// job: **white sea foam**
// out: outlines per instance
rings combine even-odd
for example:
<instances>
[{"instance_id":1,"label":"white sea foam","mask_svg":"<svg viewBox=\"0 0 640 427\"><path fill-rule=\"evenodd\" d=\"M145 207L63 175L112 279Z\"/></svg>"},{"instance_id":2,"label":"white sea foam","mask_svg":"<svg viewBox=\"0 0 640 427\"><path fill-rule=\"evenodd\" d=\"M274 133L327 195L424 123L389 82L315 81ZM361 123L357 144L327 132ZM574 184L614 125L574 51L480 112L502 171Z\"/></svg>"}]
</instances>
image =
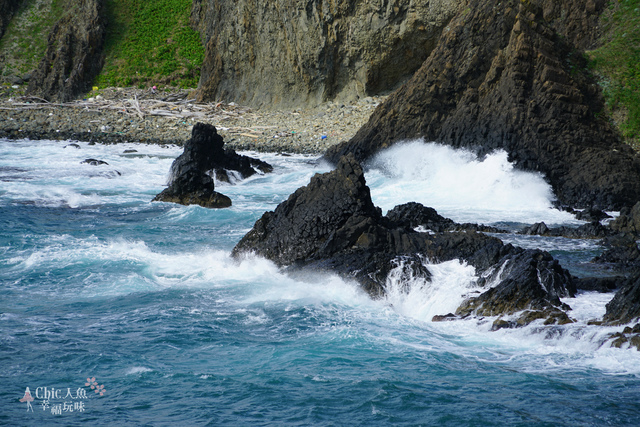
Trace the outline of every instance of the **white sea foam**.
<instances>
[{"instance_id":1,"label":"white sea foam","mask_svg":"<svg viewBox=\"0 0 640 427\"><path fill-rule=\"evenodd\" d=\"M430 321L434 315L452 313L468 297L483 290L476 287L475 269L456 260L439 264L423 263L433 273L430 281L420 277L412 277L408 269L402 269L402 262L390 272L386 285L388 293L383 303L401 316L396 318L387 314L389 328L394 331L403 330L404 336L394 333L379 338L391 342L396 346L408 346L417 350L450 352L494 363L508 363L524 371L536 372L596 369L612 374L627 374L640 375L640 353L634 349L611 349L608 338L610 334L619 331L624 327L605 327L586 324L591 320L601 319L605 312L605 305L614 295L589 292L581 292L575 297L562 300L573 308L567 314L577 322L572 324L545 326L542 321L537 321L525 327L492 331L491 326L496 317L477 318L439 322ZM429 343L425 343L420 336L421 331L429 336ZM404 317L419 323L405 323ZM384 315L384 308L379 314Z\"/></svg>"},{"instance_id":2,"label":"white sea foam","mask_svg":"<svg viewBox=\"0 0 640 427\"><path fill-rule=\"evenodd\" d=\"M476 289L476 284L475 268L464 263L454 260L438 264L425 263L424 264L431 273L431 278L415 277L404 267L404 262L400 259L398 266L390 271L385 285L387 292L386 300L398 313L418 320L430 322L434 315L440 315L455 312L456 308L463 302L465 295Z\"/></svg>"},{"instance_id":3,"label":"white sea foam","mask_svg":"<svg viewBox=\"0 0 640 427\"><path fill-rule=\"evenodd\" d=\"M141 374L149 372L153 372L153 370L149 368L141 366L137 366L135 367L129 368L125 373L125 375L134 375Z\"/></svg>"},{"instance_id":4,"label":"white sea foam","mask_svg":"<svg viewBox=\"0 0 640 427\"><path fill-rule=\"evenodd\" d=\"M373 201L385 211L399 204L414 201L436 209L440 214L461 222L492 223L502 221L530 223L544 221L550 224L576 222L571 215L552 208L553 193L541 174L516 170L508 161L506 151L497 151L481 159L469 151L418 140L399 144L381 152L370 162L366 177L371 189Z\"/></svg>"}]
</instances>

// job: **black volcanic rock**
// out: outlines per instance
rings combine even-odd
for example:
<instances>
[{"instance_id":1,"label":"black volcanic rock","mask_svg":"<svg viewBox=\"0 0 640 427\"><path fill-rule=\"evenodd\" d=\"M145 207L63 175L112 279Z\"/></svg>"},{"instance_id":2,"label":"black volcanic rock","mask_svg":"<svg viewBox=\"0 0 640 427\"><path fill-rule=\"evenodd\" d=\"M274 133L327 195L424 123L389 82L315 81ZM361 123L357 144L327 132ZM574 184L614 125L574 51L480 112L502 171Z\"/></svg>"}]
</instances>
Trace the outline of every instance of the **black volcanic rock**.
<instances>
[{"instance_id":1,"label":"black volcanic rock","mask_svg":"<svg viewBox=\"0 0 640 427\"><path fill-rule=\"evenodd\" d=\"M578 207L598 206L614 210L635 204L640 198L640 163L633 149L622 142L602 113L604 102L595 80L587 71L586 59L576 47L588 47L595 26L591 24L604 2L589 2L591 13L586 13L584 2L577 0L554 2L546 0L480 0L459 12L443 33L437 46L413 77L375 110L370 119L351 140L328 149L325 158L334 163L345 153L353 153L357 160L365 161L379 151L399 141L418 138L473 150L481 156L502 148L519 169L544 173L560 203Z\"/></svg>"},{"instance_id":2,"label":"black volcanic rock","mask_svg":"<svg viewBox=\"0 0 640 427\"><path fill-rule=\"evenodd\" d=\"M423 227L424 230L432 232L459 231L477 231L491 233L506 233L507 231L493 227L480 224L466 223L461 224L439 215L435 209L427 207L415 202L410 202L405 204L397 206L390 210L385 217L392 223L397 226L410 228Z\"/></svg>"},{"instance_id":3,"label":"black volcanic rock","mask_svg":"<svg viewBox=\"0 0 640 427\"><path fill-rule=\"evenodd\" d=\"M606 313L603 320L606 324L625 324L637 319L640 317L640 276L629 281L617 291L614 297L606 306Z\"/></svg>"},{"instance_id":4,"label":"black volcanic rock","mask_svg":"<svg viewBox=\"0 0 640 427\"><path fill-rule=\"evenodd\" d=\"M212 208L222 208L231 206L231 201L228 197L214 191L214 182L213 175L223 181L228 181L228 171L237 171L243 179L257 173L256 169L264 173L272 171L272 167L268 163L246 156L239 155L233 150L223 148L224 142L213 125L201 123L197 123L192 130L192 137L184 144L184 152L173 163L171 167L171 178L168 188L164 190L152 200L157 201L173 202L187 205L194 204Z\"/></svg>"},{"instance_id":5,"label":"black volcanic rock","mask_svg":"<svg viewBox=\"0 0 640 427\"><path fill-rule=\"evenodd\" d=\"M536 235L550 237L563 237L579 239L600 239L615 234L610 228L603 226L598 220L591 223L581 225L578 227L571 227L563 226L555 228L548 228L544 222L537 223L522 229L518 234L531 235Z\"/></svg>"},{"instance_id":6,"label":"black volcanic rock","mask_svg":"<svg viewBox=\"0 0 640 427\"><path fill-rule=\"evenodd\" d=\"M636 236L640 236L640 202L637 202L631 209L627 208L622 209L619 216L609 224L611 229L618 232L630 233Z\"/></svg>"},{"instance_id":7,"label":"black volcanic rock","mask_svg":"<svg viewBox=\"0 0 640 427\"><path fill-rule=\"evenodd\" d=\"M292 270L306 269L336 272L342 276L356 279L372 297L384 296L388 274L393 268L401 268L400 275L429 279L431 275L424 261L439 262L460 259L474 266L478 274L485 276L479 281L482 286L490 282L496 286L485 293L492 293L485 299L483 309L496 314L509 313L515 309L561 310L569 308L559 303L559 296L572 296L575 292L571 277L547 252L526 250L503 244L499 239L472 231L455 231L424 233L414 231L411 226L422 223L449 224L453 222L438 215L434 210L418 204L410 204L395 208L388 217L382 217L379 209L373 205L361 166L351 154L340 159L335 171L314 176L308 186L299 189L273 211L264 214L234 248L233 256L238 257L247 252L255 253ZM472 302L468 302L460 314L468 315L480 308ZM502 299L498 301L493 295L497 292Z\"/></svg>"},{"instance_id":8,"label":"black volcanic rock","mask_svg":"<svg viewBox=\"0 0 640 427\"><path fill-rule=\"evenodd\" d=\"M549 253L539 250L527 250L515 248L509 255L500 261L501 268L493 271L483 278L489 283L498 279L501 283L477 297L468 300L458 308L457 314L464 316L471 314L486 316L490 316L502 314L512 314L526 309L545 310L552 308L566 309L560 301L560 297L574 297L576 290L572 277Z\"/></svg>"}]
</instances>

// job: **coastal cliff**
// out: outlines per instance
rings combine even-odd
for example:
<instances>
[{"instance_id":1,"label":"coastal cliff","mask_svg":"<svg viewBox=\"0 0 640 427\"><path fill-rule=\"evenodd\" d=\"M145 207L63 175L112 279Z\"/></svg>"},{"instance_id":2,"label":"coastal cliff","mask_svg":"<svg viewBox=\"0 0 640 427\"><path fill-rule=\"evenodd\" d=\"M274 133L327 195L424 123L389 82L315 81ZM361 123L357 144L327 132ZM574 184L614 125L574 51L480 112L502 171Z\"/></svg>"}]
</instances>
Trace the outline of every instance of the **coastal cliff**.
<instances>
[{"instance_id":1,"label":"coastal cliff","mask_svg":"<svg viewBox=\"0 0 640 427\"><path fill-rule=\"evenodd\" d=\"M206 50L197 95L199 101L225 100L261 107L316 105L329 100L350 100L363 96L384 93L396 88L416 71L435 47L441 33L451 19L466 3L461 0L418 0L410 2L349 0L337 2L290 0L278 0L264 3L245 0L193 0L192 23L200 30Z\"/></svg>"},{"instance_id":2,"label":"coastal cliff","mask_svg":"<svg viewBox=\"0 0 640 427\"><path fill-rule=\"evenodd\" d=\"M352 139L329 150L325 158L336 163L343 154L353 153L359 161L367 160L380 150L400 141L418 138L470 149L482 156L499 148L507 151L510 159L521 169L540 172L545 175L561 203L579 207L599 206L614 209L633 205L640 197L640 163L632 148L623 143L604 113L604 100L578 46L589 46L597 37L597 28L592 23L602 2L588 2L586 9L581 2L565 1L563 19L558 18L558 6L546 1L508 1L484 0L459 13L444 32L436 48L411 80L387 99Z\"/></svg>"}]
</instances>

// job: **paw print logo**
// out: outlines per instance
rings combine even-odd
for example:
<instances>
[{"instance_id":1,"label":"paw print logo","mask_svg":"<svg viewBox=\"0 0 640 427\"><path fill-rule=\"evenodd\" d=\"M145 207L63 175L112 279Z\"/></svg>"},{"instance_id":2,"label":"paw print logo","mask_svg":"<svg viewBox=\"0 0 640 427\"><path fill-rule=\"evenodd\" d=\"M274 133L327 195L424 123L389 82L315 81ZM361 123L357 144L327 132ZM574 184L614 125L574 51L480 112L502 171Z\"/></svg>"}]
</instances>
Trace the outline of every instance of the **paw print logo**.
<instances>
[{"instance_id":1,"label":"paw print logo","mask_svg":"<svg viewBox=\"0 0 640 427\"><path fill-rule=\"evenodd\" d=\"M101 395L99 396L103 396L106 391L104 387L104 385L99 385L95 377L90 377L92 378L87 378L87 383L86 381L85 386L90 386L91 389L95 391L95 393Z\"/></svg>"}]
</instances>

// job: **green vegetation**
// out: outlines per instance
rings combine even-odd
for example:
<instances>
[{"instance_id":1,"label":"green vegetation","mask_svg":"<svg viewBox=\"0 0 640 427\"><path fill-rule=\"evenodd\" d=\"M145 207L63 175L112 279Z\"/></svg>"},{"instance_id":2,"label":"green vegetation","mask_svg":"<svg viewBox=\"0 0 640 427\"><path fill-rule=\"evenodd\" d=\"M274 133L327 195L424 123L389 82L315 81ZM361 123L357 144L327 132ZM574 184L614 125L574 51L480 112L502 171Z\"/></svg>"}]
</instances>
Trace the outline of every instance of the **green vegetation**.
<instances>
[{"instance_id":1,"label":"green vegetation","mask_svg":"<svg viewBox=\"0 0 640 427\"><path fill-rule=\"evenodd\" d=\"M204 50L198 33L188 25L192 0L106 0L107 14L109 22L105 47L106 58L104 67L96 83L99 87L112 86L137 86L142 88L161 84L186 88L197 86L200 70L204 56Z\"/></svg>"},{"instance_id":2,"label":"green vegetation","mask_svg":"<svg viewBox=\"0 0 640 427\"><path fill-rule=\"evenodd\" d=\"M618 0L610 2L610 9L602 18L607 42L596 50L590 52L591 64L593 70L602 77L602 84L609 112L627 141L637 149L640 149L640 0Z\"/></svg>"},{"instance_id":3,"label":"green vegetation","mask_svg":"<svg viewBox=\"0 0 640 427\"><path fill-rule=\"evenodd\" d=\"M52 27L62 16L66 8L65 0L28 0L20 8L10 23L5 34L0 41L0 73L5 76L13 75L21 76L36 69L40 61L44 56L47 44L47 37Z\"/></svg>"}]
</instances>

